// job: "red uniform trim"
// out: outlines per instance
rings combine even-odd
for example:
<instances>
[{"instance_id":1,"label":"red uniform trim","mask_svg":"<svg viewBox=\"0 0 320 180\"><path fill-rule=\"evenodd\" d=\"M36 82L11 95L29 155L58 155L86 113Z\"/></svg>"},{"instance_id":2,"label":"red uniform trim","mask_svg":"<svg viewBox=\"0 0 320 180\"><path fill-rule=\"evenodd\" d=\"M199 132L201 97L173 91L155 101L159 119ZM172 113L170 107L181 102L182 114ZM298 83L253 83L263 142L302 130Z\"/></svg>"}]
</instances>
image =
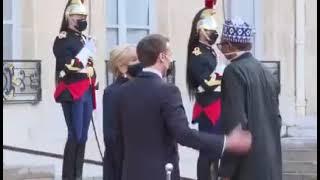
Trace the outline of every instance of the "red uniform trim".
<instances>
[{"instance_id":1,"label":"red uniform trim","mask_svg":"<svg viewBox=\"0 0 320 180\"><path fill-rule=\"evenodd\" d=\"M196 102L193 108L193 112L192 121L195 122L198 117L199 117L202 112L206 113L205 114L212 123L214 125L215 125L220 117L221 113L221 100L220 98L215 101L212 102L212 103L205 107L203 107L199 104Z\"/></svg>"},{"instance_id":2,"label":"red uniform trim","mask_svg":"<svg viewBox=\"0 0 320 180\"><path fill-rule=\"evenodd\" d=\"M78 81L70 84L66 84L62 81L58 84L55 90L54 95L55 101L60 96L63 91L68 90L70 93L74 101L78 100L88 89L90 86L90 80L88 79L83 79L85 80ZM92 91L93 101L93 106L95 110L96 108L96 100L95 89L94 87ZM95 83L95 79L91 79L91 83L93 84Z\"/></svg>"}]
</instances>

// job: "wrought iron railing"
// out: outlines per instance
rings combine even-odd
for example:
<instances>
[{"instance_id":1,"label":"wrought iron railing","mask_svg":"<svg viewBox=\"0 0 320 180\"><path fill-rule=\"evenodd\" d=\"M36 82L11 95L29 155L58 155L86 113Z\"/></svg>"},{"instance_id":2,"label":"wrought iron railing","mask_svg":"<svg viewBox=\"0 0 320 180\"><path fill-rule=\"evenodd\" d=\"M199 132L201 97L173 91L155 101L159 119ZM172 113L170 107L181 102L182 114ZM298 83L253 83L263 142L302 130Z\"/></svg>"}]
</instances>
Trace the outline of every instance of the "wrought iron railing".
<instances>
[{"instance_id":1,"label":"wrought iron railing","mask_svg":"<svg viewBox=\"0 0 320 180\"><path fill-rule=\"evenodd\" d=\"M7 104L12 103L29 103L33 104L38 103L41 99L41 60L3 60L3 103Z\"/></svg>"},{"instance_id":2,"label":"wrought iron railing","mask_svg":"<svg viewBox=\"0 0 320 180\"><path fill-rule=\"evenodd\" d=\"M163 79L169 83L175 84L175 73L176 75L175 61L173 61L170 65L169 71L170 71L169 75L168 75ZM115 78L110 70L109 65L110 67L110 63L107 59L105 62L106 66L106 85L108 86L114 82Z\"/></svg>"}]
</instances>

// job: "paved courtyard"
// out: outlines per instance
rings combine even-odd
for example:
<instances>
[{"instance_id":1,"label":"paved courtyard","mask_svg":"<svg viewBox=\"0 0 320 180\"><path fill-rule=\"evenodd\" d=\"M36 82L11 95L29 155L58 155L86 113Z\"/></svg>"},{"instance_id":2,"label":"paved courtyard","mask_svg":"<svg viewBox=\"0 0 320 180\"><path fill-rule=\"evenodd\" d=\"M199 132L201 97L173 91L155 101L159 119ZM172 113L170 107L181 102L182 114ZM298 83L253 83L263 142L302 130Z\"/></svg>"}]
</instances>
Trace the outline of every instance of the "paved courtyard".
<instances>
[{"instance_id":1,"label":"paved courtyard","mask_svg":"<svg viewBox=\"0 0 320 180\"><path fill-rule=\"evenodd\" d=\"M308 117L287 123L289 125L288 132L288 137L282 139L283 151L284 161L284 171L286 171L286 175L284 179L297 180L305 179L310 180L315 177L316 178L316 173L317 163L316 161L317 151L316 147L317 143L317 124L316 117ZM4 161L3 178L6 180L22 180L26 179L30 180L32 179L43 180L52 179L59 180L61 175L61 166L62 160L60 159L38 156L22 153L3 150L4 156ZM193 179L196 179L196 162L198 154L197 151L184 147L179 146L180 156L180 164L181 176ZM102 167L97 165L85 164L83 175L86 180L102 179ZM94 140L89 142L88 146L96 147L96 143ZM282 134L285 134L286 128L282 127ZM296 157L298 152L300 159L291 159ZM94 160L99 161L99 156L97 155ZM85 157L92 157L88 153ZM97 154L99 153L97 148L96 150Z\"/></svg>"}]
</instances>

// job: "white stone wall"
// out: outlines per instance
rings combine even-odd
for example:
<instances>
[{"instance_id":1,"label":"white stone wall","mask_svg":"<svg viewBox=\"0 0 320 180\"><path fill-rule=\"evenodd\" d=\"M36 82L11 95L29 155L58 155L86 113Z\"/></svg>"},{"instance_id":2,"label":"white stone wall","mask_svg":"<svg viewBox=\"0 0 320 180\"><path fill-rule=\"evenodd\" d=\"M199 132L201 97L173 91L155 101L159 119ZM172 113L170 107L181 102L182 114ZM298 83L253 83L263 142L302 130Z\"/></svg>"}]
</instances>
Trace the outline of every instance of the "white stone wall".
<instances>
[{"instance_id":1,"label":"white stone wall","mask_svg":"<svg viewBox=\"0 0 320 180\"><path fill-rule=\"evenodd\" d=\"M296 91L295 86L295 77L296 75L295 70L295 1L289 0L278 1L274 0L270 1L263 1L263 29L263 45L264 53L263 57L267 60L279 60L281 63L281 99L280 103L281 111L285 120L295 119L295 95ZM316 90L316 75L317 69L316 64L317 62L316 57L317 53L316 46L316 39L317 35L316 28L316 0L307 0L305 8L306 15L305 20L306 21L305 28L305 57L304 61L305 65L305 86L300 88L305 88L306 92L306 115L315 115L317 112L316 108L317 104L316 99L317 95Z\"/></svg>"},{"instance_id":2,"label":"white stone wall","mask_svg":"<svg viewBox=\"0 0 320 180\"><path fill-rule=\"evenodd\" d=\"M2 144L43 151L62 154L67 135L67 131L61 107L53 99L54 87L55 60L52 49L54 40L58 34L63 15L66 1L55 1L31 0L29 1L21 1L22 17L22 23L21 27L22 37L22 59L40 59L42 71L41 77L42 91L42 100L39 104L33 105L26 104L10 105L4 105L3 126L4 135ZM98 107L95 113L95 121L101 145L103 148L102 139L102 94L105 83L105 64L104 60L106 52L104 52L105 46L105 18L104 1L92 1L94 12L92 31L97 40L97 58L95 61L98 77L101 88L97 93ZM86 154L86 158L96 160L101 160L97 148L92 129L90 127ZM6 153L4 160L4 165L17 165L21 163L32 165L35 163L30 158L16 159L20 156L12 156ZM54 161L45 161L38 164L52 164ZM63 164L58 164L59 167Z\"/></svg>"}]
</instances>

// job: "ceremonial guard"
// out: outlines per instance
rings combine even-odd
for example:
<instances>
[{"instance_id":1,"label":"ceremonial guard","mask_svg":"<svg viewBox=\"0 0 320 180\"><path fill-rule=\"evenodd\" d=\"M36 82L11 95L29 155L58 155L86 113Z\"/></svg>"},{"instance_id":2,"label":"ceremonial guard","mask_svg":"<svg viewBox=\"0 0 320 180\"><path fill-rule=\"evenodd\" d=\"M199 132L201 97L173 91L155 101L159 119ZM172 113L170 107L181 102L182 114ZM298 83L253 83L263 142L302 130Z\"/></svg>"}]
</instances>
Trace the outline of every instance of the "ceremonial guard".
<instances>
[{"instance_id":1,"label":"ceremonial guard","mask_svg":"<svg viewBox=\"0 0 320 180\"><path fill-rule=\"evenodd\" d=\"M191 99L195 99L195 103L193 108L192 123L198 123L198 127L199 131L217 134L221 133L220 121L221 95L221 86L220 88L223 68L218 69L218 62L216 54L212 47L219 36L217 30L218 26L215 17L216 13L213 7L216 3L216 1L205 0L205 7L199 11L193 19L191 33L189 38L187 60L187 71L186 78L189 95ZM197 166L197 172L198 180L208 180L213 178L216 179L217 175L218 161L214 162L210 157L207 152L200 150ZM212 167L215 171L213 174Z\"/></svg>"},{"instance_id":2,"label":"ceremonial guard","mask_svg":"<svg viewBox=\"0 0 320 180\"><path fill-rule=\"evenodd\" d=\"M56 102L61 103L68 131L68 136L64 151L64 155L62 173L62 179L67 180L82 179L82 173L88 129L92 116L92 112L96 107L95 99L96 81L96 74L93 65L93 59L96 49L93 39L86 37L82 32L87 28L87 11L81 0L69 0L66 6L59 34L54 41L53 52L56 59L56 71L55 75L56 79L56 88L54 94Z\"/></svg>"}]
</instances>

